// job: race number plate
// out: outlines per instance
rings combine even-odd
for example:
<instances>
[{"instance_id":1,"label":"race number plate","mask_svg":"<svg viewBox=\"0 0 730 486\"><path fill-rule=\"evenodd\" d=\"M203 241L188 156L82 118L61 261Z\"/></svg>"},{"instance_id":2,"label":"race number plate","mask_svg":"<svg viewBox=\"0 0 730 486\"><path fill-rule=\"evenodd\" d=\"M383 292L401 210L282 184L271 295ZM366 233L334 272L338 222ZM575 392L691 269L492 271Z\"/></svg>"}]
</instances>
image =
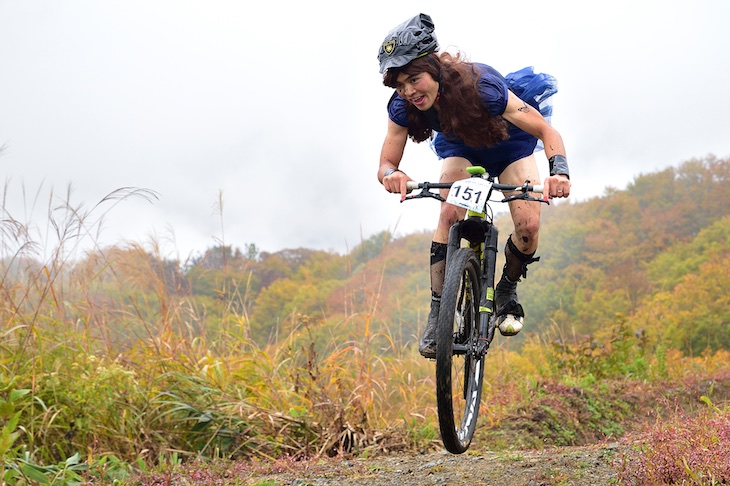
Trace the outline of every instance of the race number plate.
<instances>
[{"instance_id":1,"label":"race number plate","mask_svg":"<svg viewBox=\"0 0 730 486\"><path fill-rule=\"evenodd\" d=\"M473 211L480 212L484 211L486 201L489 195L492 183L485 179L475 177L454 182L449 191L446 202Z\"/></svg>"}]
</instances>

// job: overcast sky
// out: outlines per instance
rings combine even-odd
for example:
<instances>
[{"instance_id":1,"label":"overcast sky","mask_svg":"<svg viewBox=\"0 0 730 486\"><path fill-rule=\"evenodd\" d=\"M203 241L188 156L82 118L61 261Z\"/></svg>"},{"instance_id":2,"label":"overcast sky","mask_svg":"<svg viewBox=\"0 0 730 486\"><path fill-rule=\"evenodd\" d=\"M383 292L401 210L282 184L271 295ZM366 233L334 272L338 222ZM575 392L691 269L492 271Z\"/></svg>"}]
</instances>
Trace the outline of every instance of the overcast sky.
<instances>
[{"instance_id":1,"label":"overcast sky","mask_svg":"<svg viewBox=\"0 0 730 486\"><path fill-rule=\"evenodd\" d=\"M160 197L151 203L137 197L93 212L104 217L100 243L160 241L166 252L186 258L222 241L239 248L251 243L265 251L302 247L344 252L385 228L402 234L435 226L437 202L428 200L404 202L384 191L375 177L386 124L385 106L391 92L381 84L376 55L383 38L393 26L422 11L432 16L441 46L508 73L529 65L555 76L559 83L553 122L564 138L571 167L574 201L602 195L606 187L624 188L636 175L678 165L691 158L730 156L730 98L727 92L730 75L730 3L725 0L453 2L435 1L401 2L373 0L359 3L324 1L0 0L0 146L0 171L4 176L3 205L12 218L45 228L47 208L62 201L70 185L72 202L89 209L116 188L133 187L154 190ZM416 180L436 180L440 163L425 144L409 144L401 167ZM547 163L541 157L541 174L546 175Z\"/></svg>"}]
</instances>

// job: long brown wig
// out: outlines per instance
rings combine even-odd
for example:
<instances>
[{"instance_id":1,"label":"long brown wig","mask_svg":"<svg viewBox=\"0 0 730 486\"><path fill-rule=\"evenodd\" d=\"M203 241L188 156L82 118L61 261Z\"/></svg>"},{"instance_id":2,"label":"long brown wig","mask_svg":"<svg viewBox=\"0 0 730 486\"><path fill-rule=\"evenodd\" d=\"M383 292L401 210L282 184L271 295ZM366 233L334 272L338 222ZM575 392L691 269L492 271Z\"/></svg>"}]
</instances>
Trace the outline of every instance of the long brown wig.
<instances>
[{"instance_id":1,"label":"long brown wig","mask_svg":"<svg viewBox=\"0 0 730 486\"><path fill-rule=\"evenodd\" d=\"M438 101L438 116L442 131L449 138L458 137L467 145L475 148L492 146L508 138L508 124L501 116L495 116L488 112L479 93L477 83L480 75L473 63L462 60L460 54L452 55L448 53L431 53L414 60L402 67L389 69L385 74L383 80L384 85L395 88L398 75L404 73L411 75L425 72L431 75L435 80L440 81L440 95ZM427 114L408 103L407 109L409 137L417 143L431 138L433 130L429 127Z\"/></svg>"}]
</instances>

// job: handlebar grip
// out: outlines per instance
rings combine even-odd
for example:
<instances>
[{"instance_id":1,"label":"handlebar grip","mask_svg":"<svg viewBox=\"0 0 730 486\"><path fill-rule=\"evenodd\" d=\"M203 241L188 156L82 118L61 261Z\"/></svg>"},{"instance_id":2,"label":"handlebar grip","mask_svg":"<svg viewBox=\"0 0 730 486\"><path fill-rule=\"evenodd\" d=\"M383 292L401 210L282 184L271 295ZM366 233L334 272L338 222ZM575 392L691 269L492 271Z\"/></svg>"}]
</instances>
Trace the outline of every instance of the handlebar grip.
<instances>
[{"instance_id":1,"label":"handlebar grip","mask_svg":"<svg viewBox=\"0 0 730 486\"><path fill-rule=\"evenodd\" d=\"M544 188L544 186L542 185L535 185L531 187L533 187L532 192L541 193L543 192Z\"/></svg>"},{"instance_id":2,"label":"handlebar grip","mask_svg":"<svg viewBox=\"0 0 730 486\"><path fill-rule=\"evenodd\" d=\"M414 190L419 188L419 183L415 181L407 181L406 186L408 190Z\"/></svg>"}]
</instances>

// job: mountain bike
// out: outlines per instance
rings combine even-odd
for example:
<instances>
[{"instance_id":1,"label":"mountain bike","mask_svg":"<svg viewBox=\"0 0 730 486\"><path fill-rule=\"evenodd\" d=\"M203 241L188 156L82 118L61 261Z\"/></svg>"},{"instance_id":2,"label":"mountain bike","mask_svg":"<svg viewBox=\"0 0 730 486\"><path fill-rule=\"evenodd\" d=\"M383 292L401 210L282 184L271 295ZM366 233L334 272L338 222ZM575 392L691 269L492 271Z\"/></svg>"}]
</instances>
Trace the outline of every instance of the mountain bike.
<instances>
[{"instance_id":1,"label":"mountain bike","mask_svg":"<svg viewBox=\"0 0 730 486\"><path fill-rule=\"evenodd\" d=\"M437 324L436 381L437 411L442 442L448 451L455 454L463 453L469 448L475 431L483 386L484 362L495 334L496 320L494 305L494 293L498 235L489 203L519 200L548 202L530 194L542 192L542 185L530 185L528 180L522 185L498 184L481 166L466 168L471 177L451 183L408 182L408 190L415 191L406 196L406 200L428 197L467 209L466 218L450 227L446 261L446 270ZM490 201L493 191L508 193L501 201ZM447 199L431 189L449 189Z\"/></svg>"}]
</instances>

